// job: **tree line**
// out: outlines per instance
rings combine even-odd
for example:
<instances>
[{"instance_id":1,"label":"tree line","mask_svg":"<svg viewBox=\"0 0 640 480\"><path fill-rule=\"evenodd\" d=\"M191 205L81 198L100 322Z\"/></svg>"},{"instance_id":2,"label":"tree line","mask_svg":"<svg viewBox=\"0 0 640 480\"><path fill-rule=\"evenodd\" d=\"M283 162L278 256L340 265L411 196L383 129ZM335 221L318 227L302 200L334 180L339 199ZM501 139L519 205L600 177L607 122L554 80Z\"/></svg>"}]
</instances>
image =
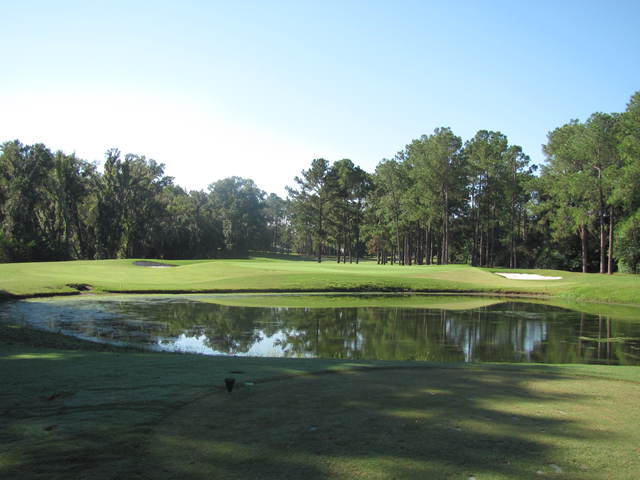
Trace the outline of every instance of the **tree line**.
<instances>
[{"instance_id":1,"label":"tree line","mask_svg":"<svg viewBox=\"0 0 640 480\"><path fill-rule=\"evenodd\" d=\"M223 179L209 185L208 191L185 191L163 172L165 166L143 156L124 154L115 149L107 151L102 173L94 164L59 151L54 153L41 144L26 145L13 141L2 144L0 158L0 260L5 261L34 261L76 259L134 258L214 258L226 255L237 255L256 248L269 249L272 229L279 228L278 219L272 220L286 204L275 195L266 196L251 180L235 177Z\"/></svg>"},{"instance_id":2,"label":"tree line","mask_svg":"<svg viewBox=\"0 0 640 480\"><path fill-rule=\"evenodd\" d=\"M636 272L640 266L640 92L636 92L622 113L594 113L584 123L574 119L550 132L543 148L547 162L539 169L522 150L499 131L479 130L473 138L464 141L449 128L440 128L409 143L391 159L383 159L370 174L346 158L333 162L317 158L287 187L287 199L260 190L252 180L233 176L210 184L206 191L185 191L154 160L113 149L106 152L102 172L96 164L59 151L53 152L43 144L25 145L16 140L0 145L0 262L116 258L215 258L245 255L252 250L312 255L319 261L328 256L338 262L358 262L363 256L374 256L380 264L432 264L465 263L487 267L554 268L604 273L619 270Z\"/></svg>"}]
</instances>

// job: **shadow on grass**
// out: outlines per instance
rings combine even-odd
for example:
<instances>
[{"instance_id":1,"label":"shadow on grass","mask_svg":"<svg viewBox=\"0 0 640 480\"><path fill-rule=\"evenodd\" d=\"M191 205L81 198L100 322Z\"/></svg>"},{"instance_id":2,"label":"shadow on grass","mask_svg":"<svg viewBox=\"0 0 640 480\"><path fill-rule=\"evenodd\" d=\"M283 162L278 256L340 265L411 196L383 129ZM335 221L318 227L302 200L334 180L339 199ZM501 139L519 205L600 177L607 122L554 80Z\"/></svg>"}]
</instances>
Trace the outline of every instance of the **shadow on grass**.
<instances>
[{"instance_id":1,"label":"shadow on grass","mask_svg":"<svg viewBox=\"0 0 640 480\"><path fill-rule=\"evenodd\" d=\"M243 370L251 373L253 378L266 378L296 371L306 371L326 367L326 362L247 359L171 354L140 353L114 348L103 352L104 346L58 335L10 325L0 325L0 478L25 479L73 479L78 478L107 479L134 478L133 469L140 460L140 447L145 445L151 431L164 417L223 383L223 379L232 371Z\"/></svg>"},{"instance_id":2,"label":"shadow on grass","mask_svg":"<svg viewBox=\"0 0 640 480\"><path fill-rule=\"evenodd\" d=\"M573 407L589 404L595 397L574 391L572 384L582 380L524 370L415 368L411 369L363 370L333 375L313 376L246 387L230 395L215 395L188 406L166 421L157 431L150 444L148 458L139 474L151 478L203 479L208 478L313 479L336 478L538 478L543 473L554 473L556 468L578 471L580 466L574 463L567 465L564 449L595 440L611 445L618 440L618 434L594 426L569 414Z\"/></svg>"},{"instance_id":3,"label":"shadow on grass","mask_svg":"<svg viewBox=\"0 0 640 480\"><path fill-rule=\"evenodd\" d=\"M191 399L201 391L198 378L203 376L202 367L193 376L183 364L187 357L176 355L172 363L167 356L131 353L125 350L102 351L103 346L42 332L31 332L16 328L12 338L5 338L6 330L0 330L0 459L0 478L25 479L70 479L81 478L104 479L127 478L120 473L130 470L137 460L136 453L154 424L169 411L184 405L185 399ZM172 364L185 372L181 384L177 385L176 373L170 371ZM24 337L31 334L28 345ZM162 371L168 372L163 378Z\"/></svg>"},{"instance_id":4,"label":"shadow on grass","mask_svg":"<svg viewBox=\"0 0 640 480\"><path fill-rule=\"evenodd\" d=\"M552 474L551 463L574 475L585 455L599 454L604 465L619 451L633 453L627 433L615 432L620 422L635 426L639 420L631 405L640 393L638 383L555 375L553 367L463 367L363 368L337 373L265 381L288 371L321 368L322 362L224 358L208 359L193 356L45 351L32 355L23 347L5 347L0 363L0 379L5 390L0 399L0 478L41 479L174 478L187 479L232 478L288 479L355 478L539 478L538 470ZM221 390L201 396L236 368L240 386L229 395ZM601 415L603 423L591 421ZM636 448L637 431L631 442ZM242 384L252 378L255 385ZM620 465L629 458L616 459Z\"/></svg>"},{"instance_id":5,"label":"shadow on grass","mask_svg":"<svg viewBox=\"0 0 640 480\"><path fill-rule=\"evenodd\" d=\"M15 298L16 297L12 294L4 290L0 290L0 302L2 301L11 300Z\"/></svg>"},{"instance_id":6,"label":"shadow on grass","mask_svg":"<svg viewBox=\"0 0 640 480\"><path fill-rule=\"evenodd\" d=\"M604 379L580 379L548 373L567 371L550 367L413 368L364 370L259 383L235 390L232 395L216 393L186 406L185 402L210 389L214 369L223 377L240 365L245 373L239 380L263 378L297 370L304 362L314 363L307 370L321 369L323 361L219 358L208 360L183 355L122 355L112 347L90 345L49 332L21 331L8 326L0 332L0 342L9 346L0 354L0 407L0 478L295 478L448 478L539 478L538 471L551 473L552 463L582 479L578 467L595 453L603 465L623 451L632 453L640 442L636 431L633 448L628 447L629 434L614 432L621 424L640 425L637 407L626 405L640 396L636 382L628 392ZM76 348L92 350L106 349L112 352L59 352ZM33 346L59 350L31 355ZM589 383L608 386L596 395ZM332 335L345 341L346 335Z\"/></svg>"},{"instance_id":7,"label":"shadow on grass","mask_svg":"<svg viewBox=\"0 0 640 480\"><path fill-rule=\"evenodd\" d=\"M246 258L264 258L284 260L291 261L303 261L307 262L312 261L317 261L317 257L308 256L301 254L292 254L272 252L250 251ZM331 260L332 258L335 263L335 257L327 257Z\"/></svg>"}]
</instances>

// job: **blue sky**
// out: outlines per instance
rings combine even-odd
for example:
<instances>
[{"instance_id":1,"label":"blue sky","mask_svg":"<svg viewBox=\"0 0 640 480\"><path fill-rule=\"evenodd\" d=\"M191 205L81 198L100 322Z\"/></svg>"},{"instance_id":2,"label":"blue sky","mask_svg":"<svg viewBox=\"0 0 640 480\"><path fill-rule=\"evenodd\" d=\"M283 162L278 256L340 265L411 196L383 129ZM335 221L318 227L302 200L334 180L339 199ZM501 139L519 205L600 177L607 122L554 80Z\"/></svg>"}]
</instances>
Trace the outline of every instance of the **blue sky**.
<instances>
[{"instance_id":1,"label":"blue sky","mask_svg":"<svg viewBox=\"0 0 640 480\"><path fill-rule=\"evenodd\" d=\"M0 33L0 141L18 138L26 143L38 142L100 162L108 147L145 155L166 164L166 172L187 188L202 189L214 181L234 174L254 179L260 188L283 195L285 186L318 156L333 160L349 158L370 172L382 158L391 157L413 139L446 125L466 141L479 129L500 130L538 163L544 160L541 149L548 132L574 118L585 119L594 111L623 111L631 95L640 88L640 1L461 1L457 2L407 1L209 1L155 2L79 1L38 2L26 1L4 3Z\"/></svg>"}]
</instances>

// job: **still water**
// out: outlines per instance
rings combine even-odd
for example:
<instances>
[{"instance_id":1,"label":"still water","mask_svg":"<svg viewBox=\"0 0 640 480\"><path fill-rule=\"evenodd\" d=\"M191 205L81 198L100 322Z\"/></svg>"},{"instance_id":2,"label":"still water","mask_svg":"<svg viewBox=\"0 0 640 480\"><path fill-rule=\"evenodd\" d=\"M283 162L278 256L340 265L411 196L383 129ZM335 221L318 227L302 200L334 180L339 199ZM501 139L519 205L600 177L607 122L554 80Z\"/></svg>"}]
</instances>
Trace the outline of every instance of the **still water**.
<instances>
[{"instance_id":1,"label":"still water","mask_svg":"<svg viewBox=\"0 0 640 480\"><path fill-rule=\"evenodd\" d=\"M466 304L460 297L428 297L427 308L416 306L416 296L406 296L406 307L402 297L388 297L349 296L348 306L310 308L302 306L278 307L228 306L230 296L200 295L132 296L62 298L0 303L0 321L17 322L48 330L106 343L137 346L155 350L188 352L201 354L276 357L320 357L324 358L474 362L596 363L640 365L640 318L618 318L614 315L588 313L536 303L487 299L483 303L476 297ZM309 297L297 296L296 305L334 305L345 303L346 296ZM241 302L260 296L245 296Z\"/></svg>"}]
</instances>

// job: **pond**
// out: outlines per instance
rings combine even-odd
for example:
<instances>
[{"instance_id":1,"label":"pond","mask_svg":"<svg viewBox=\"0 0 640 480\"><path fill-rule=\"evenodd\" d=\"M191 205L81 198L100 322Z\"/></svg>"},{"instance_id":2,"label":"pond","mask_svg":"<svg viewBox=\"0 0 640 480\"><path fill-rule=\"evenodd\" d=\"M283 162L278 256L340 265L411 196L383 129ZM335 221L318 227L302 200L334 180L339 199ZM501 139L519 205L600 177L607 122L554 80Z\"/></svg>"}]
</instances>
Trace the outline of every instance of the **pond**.
<instances>
[{"instance_id":1,"label":"pond","mask_svg":"<svg viewBox=\"0 0 640 480\"><path fill-rule=\"evenodd\" d=\"M494 298L421 295L211 295L98 296L79 296L0 303L0 321L15 322L95 341L121 345L130 345L156 350L218 355L395 360L417 360L451 362L510 362L640 364L640 309L630 307L624 310L587 304L581 311L537 302Z\"/></svg>"}]
</instances>

